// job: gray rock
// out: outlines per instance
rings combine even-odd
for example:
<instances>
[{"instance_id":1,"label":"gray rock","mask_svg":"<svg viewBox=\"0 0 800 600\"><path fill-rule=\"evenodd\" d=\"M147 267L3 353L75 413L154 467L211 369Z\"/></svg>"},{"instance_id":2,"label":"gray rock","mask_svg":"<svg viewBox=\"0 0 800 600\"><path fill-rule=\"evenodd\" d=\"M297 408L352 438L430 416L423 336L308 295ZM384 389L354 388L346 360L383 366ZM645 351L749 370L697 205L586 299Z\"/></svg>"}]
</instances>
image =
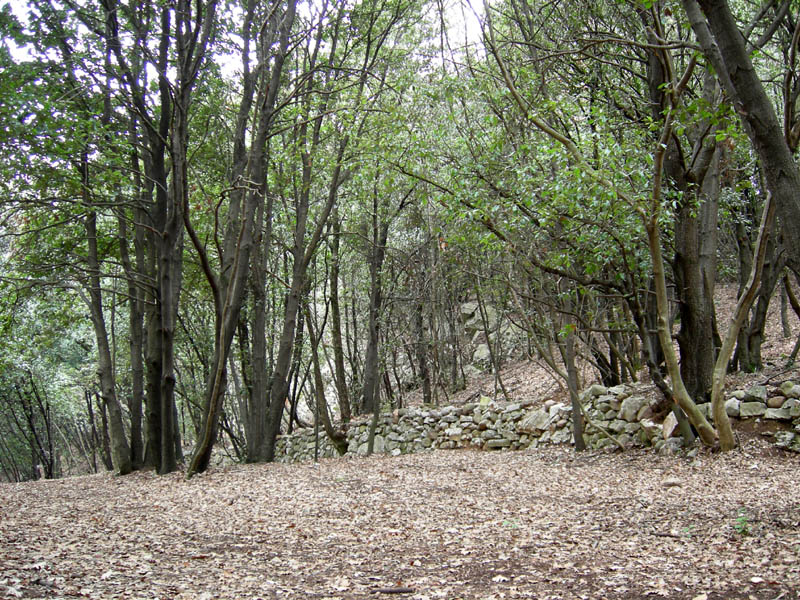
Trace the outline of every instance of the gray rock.
<instances>
[{"instance_id":1,"label":"gray rock","mask_svg":"<svg viewBox=\"0 0 800 600\"><path fill-rule=\"evenodd\" d=\"M561 444L570 442L572 439L572 432L568 429L560 429L553 433L551 437L551 442L555 444Z\"/></svg>"},{"instance_id":2,"label":"gray rock","mask_svg":"<svg viewBox=\"0 0 800 600\"><path fill-rule=\"evenodd\" d=\"M647 446L651 445L653 440L648 435L642 428L636 435L635 440L639 445Z\"/></svg>"},{"instance_id":3,"label":"gray rock","mask_svg":"<svg viewBox=\"0 0 800 600\"><path fill-rule=\"evenodd\" d=\"M463 429L459 427L452 427L445 430L444 435L452 439L456 440L460 440L463 432Z\"/></svg>"},{"instance_id":4,"label":"gray rock","mask_svg":"<svg viewBox=\"0 0 800 600\"><path fill-rule=\"evenodd\" d=\"M740 418L747 418L763 416L766 411L766 406L763 402L743 401L740 405Z\"/></svg>"},{"instance_id":5,"label":"gray rock","mask_svg":"<svg viewBox=\"0 0 800 600\"><path fill-rule=\"evenodd\" d=\"M760 385L754 385L746 390L746 394L745 401L760 401L766 403L767 397L767 390L766 386Z\"/></svg>"},{"instance_id":6,"label":"gray rock","mask_svg":"<svg viewBox=\"0 0 800 600\"><path fill-rule=\"evenodd\" d=\"M483 371L474 365L468 364L463 367L465 377L470 378L474 378L479 376L483 374Z\"/></svg>"},{"instance_id":7,"label":"gray rock","mask_svg":"<svg viewBox=\"0 0 800 600\"><path fill-rule=\"evenodd\" d=\"M656 423L650 419L645 419L640 422L641 429L646 435L648 439L652 440L660 437L663 433L661 425Z\"/></svg>"},{"instance_id":8,"label":"gray rock","mask_svg":"<svg viewBox=\"0 0 800 600\"><path fill-rule=\"evenodd\" d=\"M778 389L782 394L784 396L788 398L800 398L800 390L795 382L789 380L782 382Z\"/></svg>"},{"instance_id":9,"label":"gray rock","mask_svg":"<svg viewBox=\"0 0 800 600\"><path fill-rule=\"evenodd\" d=\"M597 384L593 384L587 391L589 395L594 396L602 396L608 394L608 389L604 386Z\"/></svg>"},{"instance_id":10,"label":"gray rock","mask_svg":"<svg viewBox=\"0 0 800 600\"><path fill-rule=\"evenodd\" d=\"M791 415L789 410L781 408L769 408L765 410L764 418L768 419L777 420L783 420L788 421L792 419L792 415Z\"/></svg>"},{"instance_id":11,"label":"gray rock","mask_svg":"<svg viewBox=\"0 0 800 600\"><path fill-rule=\"evenodd\" d=\"M648 402L644 397L638 396L631 396L622 401L619 413L619 418L629 422L635 422L639 411L646 406L647 406Z\"/></svg>"},{"instance_id":12,"label":"gray rock","mask_svg":"<svg viewBox=\"0 0 800 600\"><path fill-rule=\"evenodd\" d=\"M779 447L793 452L800 453L800 436L790 431L782 431L775 434L775 444Z\"/></svg>"},{"instance_id":13,"label":"gray rock","mask_svg":"<svg viewBox=\"0 0 800 600\"><path fill-rule=\"evenodd\" d=\"M682 449L682 438L672 437L665 441L659 450L659 454L672 455L679 453Z\"/></svg>"},{"instance_id":14,"label":"gray rock","mask_svg":"<svg viewBox=\"0 0 800 600\"><path fill-rule=\"evenodd\" d=\"M470 319L475 315L478 310L479 306L478 302L474 301L469 301L461 304L460 310L462 317L466 320Z\"/></svg>"},{"instance_id":15,"label":"gray rock","mask_svg":"<svg viewBox=\"0 0 800 600\"><path fill-rule=\"evenodd\" d=\"M732 397L725 401L725 406L726 412L729 417L740 417L740 405L741 401L736 398Z\"/></svg>"},{"instance_id":16,"label":"gray rock","mask_svg":"<svg viewBox=\"0 0 800 600\"><path fill-rule=\"evenodd\" d=\"M627 390L627 386L623 384L619 385L608 388L607 392L612 395L619 396L626 394Z\"/></svg>"},{"instance_id":17,"label":"gray rock","mask_svg":"<svg viewBox=\"0 0 800 600\"><path fill-rule=\"evenodd\" d=\"M800 400L793 398L788 398L784 403L781 408L789 410L791 417L800 417Z\"/></svg>"},{"instance_id":18,"label":"gray rock","mask_svg":"<svg viewBox=\"0 0 800 600\"><path fill-rule=\"evenodd\" d=\"M610 423L609 428L612 431L616 433L622 433L625 429L627 422L619 419L616 419Z\"/></svg>"},{"instance_id":19,"label":"gray rock","mask_svg":"<svg viewBox=\"0 0 800 600\"><path fill-rule=\"evenodd\" d=\"M477 346L477 347L472 356L472 363L479 365L487 365L490 363L491 355L489 347L487 344L481 344Z\"/></svg>"},{"instance_id":20,"label":"gray rock","mask_svg":"<svg viewBox=\"0 0 800 600\"><path fill-rule=\"evenodd\" d=\"M678 428L678 423L676 418L673 412L669 412L664 421L662 427L662 434L664 439L666 440L672 437L676 432Z\"/></svg>"},{"instance_id":21,"label":"gray rock","mask_svg":"<svg viewBox=\"0 0 800 600\"><path fill-rule=\"evenodd\" d=\"M487 442L486 447L490 449L496 449L507 448L511 446L511 441L507 439L492 439Z\"/></svg>"},{"instance_id":22,"label":"gray rock","mask_svg":"<svg viewBox=\"0 0 800 600\"><path fill-rule=\"evenodd\" d=\"M741 400L745 400L745 399L747 395L745 391L743 390L736 390L731 393L731 396L741 401Z\"/></svg>"},{"instance_id":23,"label":"gray rock","mask_svg":"<svg viewBox=\"0 0 800 600\"><path fill-rule=\"evenodd\" d=\"M773 396L768 398L766 403L767 407L772 409L781 408L786 399L784 396Z\"/></svg>"},{"instance_id":24,"label":"gray rock","mask_svg":"<svg viewBox=\"0 0 800 600\"><path fill-rule=\"evenodd\" d=\"M633 423L628 423L625 427L624 432L629 434L633 434L640 430L641 426L639 422L635 422Z\"/></svg>"},{"instance_id":25,"label":"gray rock","mask_svg":"<svg viewBox=\"0 0 800 600\"><path fill-rule=\"evenodd\" d=\"M712 403L708 402L701 404L697 405L698 409L703 415L707 419L712 419Z\"/></svg>"},{"instance_id":26,"label":"gray rock","mask_svg":"<svg viewBox=\"0 0 800 600\"><path fill-rule=\"evenodd\" d=\"M611 408L609 403L605 402L599 402L599 401L594 404L594 406L593 410L603 413L607 412Z\"/></svg>"},{"instance_id":27,"label":"gray rock","mask_svg":"<svg viewBox=\"0 0 800 600\"><path fill-rule=\"evenodd\" d=\"M623 433L617 436L617 441L624 447L628 447L633 445L634 439L628 433Z\"/></svg>"}]
</instances>

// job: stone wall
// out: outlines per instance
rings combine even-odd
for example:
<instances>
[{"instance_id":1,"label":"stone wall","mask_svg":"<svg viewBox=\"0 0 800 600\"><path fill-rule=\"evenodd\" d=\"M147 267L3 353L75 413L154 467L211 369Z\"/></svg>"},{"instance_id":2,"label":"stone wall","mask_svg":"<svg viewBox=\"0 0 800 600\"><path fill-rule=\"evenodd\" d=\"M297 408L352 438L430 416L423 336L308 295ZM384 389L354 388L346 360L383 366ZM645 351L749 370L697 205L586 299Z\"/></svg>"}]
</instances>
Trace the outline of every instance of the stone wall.
<instances>
[{"instance_id":1,"label":"stone wall","mask_svg":"<svg viewBox=\"0 0 800 600\"><path fill-rule=\"evenodd\" d=\"M379 417L373 452L395 455L438 449L472 448L484 450L522 449L543 444L563 444L572 442L570 405L551 401L535 407L533 401L499 404L483 398L481 402L440 408L423 407L402 409ZM592 449L610 446L653 446L658 450L672 451L681 446L674 425L669 419L662 423L653 422L650 386L635 384L608 388L595 384L582 393L581 399L591 422L585 426L585 440ZM776 444L800 452L800 385L785 382L775 389L760 386L734 391L726 401L726 409L730 417L767 419L786 423L785 429L776 434ZM315 433L313 429L302 429L291 435L278 437L275 460L286 462L313 460L315 450ZM351 422L348 431L348 455L366 455L370 416ZM319 457L332 457L337 453L321 429L319 435ZM700 406L710 418L710 404Z\"/></svg>"}]
</instances>

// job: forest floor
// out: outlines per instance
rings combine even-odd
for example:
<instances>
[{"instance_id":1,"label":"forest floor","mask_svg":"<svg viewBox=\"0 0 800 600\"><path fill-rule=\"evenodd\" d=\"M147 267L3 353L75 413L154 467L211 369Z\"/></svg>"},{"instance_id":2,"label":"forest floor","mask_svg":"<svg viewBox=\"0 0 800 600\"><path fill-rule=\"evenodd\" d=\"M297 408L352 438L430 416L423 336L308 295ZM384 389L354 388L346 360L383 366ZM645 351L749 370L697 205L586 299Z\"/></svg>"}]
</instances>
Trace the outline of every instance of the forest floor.
<instances>
[{"instance_id":1,"label":"forest floor","mask_svg":"<svg viewBox=\"0 0 800 600\"><path fill-rule=\"evenodd\" d=\"M316 464L231 466L185 480L180 473L164 476L143 472L120 478L105 474L0 486L0 598L319 599L591 599L666 598L703 600L800 598L800 456L781 453L759 436L749 436L737 451L723 455L701 450L695 457L655 455L652 451L577 454L564 446L517 452L439 451L408 456L331 459Z\"/></svg>"},{"instance_id":2,"label":"forest floor","mask_svg":"<svg viewBox=\"0 0 800 600\"><path fill-rule=\"evenodd\" d=\"M591 599L779 600L800 598L800 456L778 450L756 430L740 428L740 448L724 455L705 449L667 457L645 449L575 454L569 447L547 447L517 452L440 451L395 457L343 458L303 464L236 465L219 467L187 481L180 472L165 476L143 471L122 478L105 474L0 486L0 598L292 599L347 600L402 598L410 600ZM729 388L778 377L800 379L797 372L781 367L794 339L783 339L773 314L764 349L768 369L730 381ZM558 396L561 392L550 376L528 365L513 364L502 376L515 397ZM493 378L485 376L451 402L492 390ZM794 335L800 326L793 317Z\"/></svg>"}]
</instances>

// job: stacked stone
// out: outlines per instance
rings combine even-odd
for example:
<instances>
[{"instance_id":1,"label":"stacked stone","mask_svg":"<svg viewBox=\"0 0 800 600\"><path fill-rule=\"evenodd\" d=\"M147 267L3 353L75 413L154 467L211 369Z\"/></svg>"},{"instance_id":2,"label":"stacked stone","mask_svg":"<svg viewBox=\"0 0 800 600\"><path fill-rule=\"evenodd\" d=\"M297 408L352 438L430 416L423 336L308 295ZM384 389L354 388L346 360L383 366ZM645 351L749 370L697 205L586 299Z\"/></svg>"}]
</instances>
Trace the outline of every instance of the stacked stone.
<instances>
[{"instance_id":1,"label":"stacked stone","mask_svg":"<svg viewBox=\"0 0 800 600\"><path fill-rule=\"evenodd\" d=\"M376 429L373 453L396 455L438 449L471 448L485 450L523 449L544 444L564 444L572 442L570 405L550 400L536 408L533 401L499 404L484 397L477 403L439 408L424 407L404 409L380 416ZM669 418L662 424L654 423L652 402L645 394L647 386L640 384L626 384L613 387L593 385L580 395L588 417L583 436L590 448L650 446L665 452L677 451L681 445L675 425ZM776 387L757 386L732 392L726 401L728 416L741 419L757 418L786 423L786 428L775 435L778 446L800 452L800 385L787 381ZM315 433L313 429L303 429L289 436L280 436L276 448L276 457L283 462L313 460L315 451ZM368 416L349 425L347 455L363 455L367 453L370 422ZM319 436L319 457L333 457L337 452L321 430ZM710 403L699 406L710 419Z\"/></svg>"},{"instance_id":2,"label":"stacked stone","mask_svg":"<svg viewBox=\"0 0 800 600\"><path fill-rule=\"evenodd\" d=\"M625 446L642 445L649 446L656 442L661 435L661 428L652 421L653 409L651 402L643 395L645 386L639 385L621 385L608 388L598 385L593 385L582 394L581 400L584 406L588 406L587 411L590 420L585 429L585 439L589 447L598 448L621 445ZM608 434L612 434L616 441L610 439Z\"/></svg>"}]
</instances>

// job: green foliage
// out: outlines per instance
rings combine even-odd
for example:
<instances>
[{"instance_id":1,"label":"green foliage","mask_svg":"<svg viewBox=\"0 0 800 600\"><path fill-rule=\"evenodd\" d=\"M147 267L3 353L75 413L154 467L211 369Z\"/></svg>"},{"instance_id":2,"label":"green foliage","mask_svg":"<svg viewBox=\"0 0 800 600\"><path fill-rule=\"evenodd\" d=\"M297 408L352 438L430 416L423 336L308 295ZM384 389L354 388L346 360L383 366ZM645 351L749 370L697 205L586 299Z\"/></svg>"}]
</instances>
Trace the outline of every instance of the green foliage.
<instances>
[{"instance_id":1,"label":"green foliage","mask_svg":"<svg viewBox=\"0 0 800 600\"><path fill-rule=\"evenodd\" d=\"M743 507L738 510L737 518L736 516L733 526L736 533L743 537L751 535L751 530L749 516L746 508Z\"/></svg>"}]
</instances>

